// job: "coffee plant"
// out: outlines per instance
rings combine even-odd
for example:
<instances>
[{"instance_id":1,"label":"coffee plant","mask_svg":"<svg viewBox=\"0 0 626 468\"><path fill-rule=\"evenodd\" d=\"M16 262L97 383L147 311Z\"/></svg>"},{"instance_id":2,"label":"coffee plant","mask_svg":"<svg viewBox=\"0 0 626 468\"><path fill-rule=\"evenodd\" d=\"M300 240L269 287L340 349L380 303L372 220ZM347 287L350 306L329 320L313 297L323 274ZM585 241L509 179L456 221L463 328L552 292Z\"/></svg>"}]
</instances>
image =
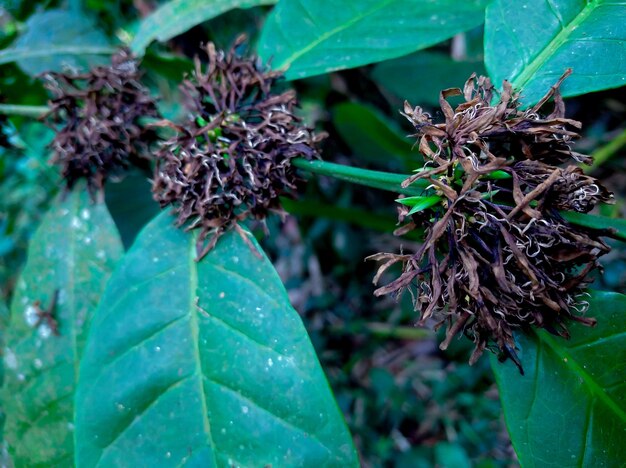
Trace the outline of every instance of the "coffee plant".
<instances>
[{"instance_id":1,"label":"coffee plant","mask_svg":"<svg viewBox=\"0 0 626 468\"><path fill-rule=\"evenodd\" d=\"M626 4L617 1L527 0L366 0L197 0L89 2L10 2L0 7L0 142L2 297L0 301L2 466L230 466L234 467L349 466L622 466L625 458L626 314L623 201L624 89L626 78ZM492 427L459 421L458 407L468 414L482 405L493 374L512 451ZM397 351L396 376L373 371L359 381L360 347ZM433 394L440 384L454 405L437 415L410 413L415 395ZM324 230L334 239L295 274L299 246L315 251ZM425 355L450 362L438 384L420 359ZM406 391L401 376L415 365L426 377ZM395 422L371 437L364 428L379 416ZM355 326L382 307L384 319L368 323L364 340ZM385 410L368 421L363 416L367 404ZM361 382L383 390L377 403ZM393 414L393 395L399 395L402 417ZM308 284L292 284L297 275L311 276Z\"/></svg>"}]
</instances>

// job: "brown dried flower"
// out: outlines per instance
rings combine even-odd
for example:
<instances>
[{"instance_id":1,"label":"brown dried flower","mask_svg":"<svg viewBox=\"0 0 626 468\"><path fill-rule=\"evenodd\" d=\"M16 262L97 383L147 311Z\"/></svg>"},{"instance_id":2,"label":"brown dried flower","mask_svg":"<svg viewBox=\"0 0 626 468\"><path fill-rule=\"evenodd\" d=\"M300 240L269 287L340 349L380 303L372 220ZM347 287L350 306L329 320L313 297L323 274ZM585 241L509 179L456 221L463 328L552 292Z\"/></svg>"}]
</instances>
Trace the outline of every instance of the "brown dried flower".
<instances>
[{"instance_id":1,"label":"brown dried flower","mask_svg":"<svg viewBox=\"0 0 626 468\"><path fill-rule=\"evenodd\" d=\"M139 81L141 75L136 61L127 50L122 50L113 56L111 66L97 66L85 73L67 72L63 73L49 72L43 75L46 87L53 97L50 103L51 110L43 117L57 132L51 144L54 154L52 161L60 166L67 188L71 189L78 179L85 178L90 190L102 188L107 177L132 165L148 169L150 145L157 140L156 132L142 123L142 118L159 118L155 102L147 90Z\"/></svg>"},{"instance_id":2,"label":"brown dried flower","mask_svg":"<svg viewBox=\"0 0 626 468\"><path fill-rule=\"evenodd\" d=\"M318 155L314 145L321 137L302 125L294 113L297 97L292 89L279 94L272 90L282 73L266 69L256 57L243 57L236 52L245 38L240 37L228 52L217 51L211 42L206 47L209 61L204 72L199 59L195 63L195 73L181 85L192 117L182 125L167 124L178 133L163 145L158 155L153 191L161 206L171 205L178 218L178 226L188 223L187 229L200 228L197 248L198 260L210 251L222 234L230 228L239 229L238 222L247 218L263 220L271 210L282 214L278 196L295 189L299 179L291 163L292 158L300 156L310 159Z\"/></svg>"},{"instance_id":3,"label":"brown dried flower","mask_svg":"<svg viewBox=\"0 0 626 468\"><path fill-rule=\"evenodd\" d=\"M559 210L587 212L600 202L612 202L612 195L594 178L584 174L574 163L589 163L591 158L571 151L570 145L581 123L564 117L564 104L559 92L560 83L569 74L569 70L536 106L526 110L520 110L518 96L505 80L499 100L489 79L472 75L463 89L443 90L439 101L446 121L437 125L419 108L405 104L404 114L416 128L420 151L428 163L402 184L407 187L419 180L429 181L423 195L401 199L400 221L409 221L396 232L405 233L417 227L425 227L425 240L416 252L405 254L379 253L369 258L383 261L374 282L391 266L401 262L403 270L399 278L375 291L375 295L398 294L408 289L412 294L415 310L421 313L420 325L434 317L438 326L447 325L447 335L440 348L445 349L456 334L464 331L477 344L469 363L475 362L489 343L495 343L504 357L511 357L518 365L513 330L536 326L567 338L566 319L572 319L591 325L596 321L580 316L586 309L583 289L592 270L599 268L598 258L610 249L599 237L610 233L572 225L560 215ZM555 108L546 118L540 117L539 112L553 96ZM453 110L446 98L463 94L466 101Z\"/></svg>"}]
</instances>

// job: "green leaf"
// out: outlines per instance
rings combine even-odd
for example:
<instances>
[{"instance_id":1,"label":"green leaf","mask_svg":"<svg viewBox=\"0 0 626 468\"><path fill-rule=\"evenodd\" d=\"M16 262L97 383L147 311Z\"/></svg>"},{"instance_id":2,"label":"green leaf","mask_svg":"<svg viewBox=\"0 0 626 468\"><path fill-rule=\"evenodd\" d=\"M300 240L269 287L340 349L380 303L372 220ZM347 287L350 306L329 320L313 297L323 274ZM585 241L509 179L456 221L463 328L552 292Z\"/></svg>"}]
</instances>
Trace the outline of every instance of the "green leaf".
<instances>
[{"instance_id":1,"label":"green leaf","mask_svg":"<svg viewBox=\"0 0 626 468\"><path fill-rule=\"evenodd\" d=\"M626 39L626 10L624 2L609 0L603 1L539 0L494 0L487 9L485 25L485 58L487 70L497 86L505 79L511 81L515 88L522 90L522 101L526 106L537 102L569 67L573 67L573 74L565 80L561 90L565 97L626 85L626 49L623 44Z\"/></svg>"},{"instance_id":2,"label":"green leaf","mask_svg":"<svg viewBox=\"0 0 626 468\"><path fill-rule=\"evenodd\" d=\"M356 2L352 0L281 0L269 16L262 32L258 48L260 56L266 60L272 59L272 66L276 69L287 69L287 79L295 79L363 65L399 57L442 41L482 23L487 0L470 0L462 2L447 0L435 2L423 0L364 0Z\"/></svg>"},{"instance_id":3,"label":"green leaf","mask_svg":"<svg viewBox=\"0 0 626 468\"><path fill-rule=\"evenodd\" d=\"M608 217L575 212L567 211L561 211L560 213L563 218L572 223L581 226L600 230L607 229L612 230L615 236L622 241L626 241L626 219L616 218L608 218Z\"/></svg>"},{"instance_id":4,"label":"green leaf","mask_svg":"<svg viewBox=\"0 0 626 468\"><path fill-rule=\"evenodd\" d=\"M361 157L375 163L383 164L388 168L389 160L399 160L401 168L413 169L423 159L418 151L412 151L413 143L402 131L397 124L386 117L373 108L360 104L347 102L338 105L332 110L333 122L340 135L357 157Z\"/></svg>"},{"instance_id":5,"label":"green leaf","mask_svg":"<svg viewBox=\"0 0 626 468\"><path fill-rule=\"evenodd\" d=\"M541 331L519 337L520 356L526 375L522 376L511 362L501 364L493 357L492 365L498 384L508 430L521 464L525 467L557 466L562 468L586 466L619 466L623 460L623 440L626 427L626 402L624 398L626 367L626 295L608 292L593 292L589 300L590 308L587 315L598 319L598 326L591 328L576 324L570 327L572 338L568 341Z\"/></svg>"},{"instance_id":6,"label":"green leaf","mask_svg":"<svg viewBox=\"0 0 626 468\"><path fill-rule=\"evenodd\" d=\"M448 88L462 87L471 74L475 72L480 75L486 74L483 62L478 60L457 61L452 59L449 55L437 52L423 51L376 65L372 73L374 80L385 89L401 101L407 100L413 105L429 105L438 107L440 90Z\"/></svg>"},{"instance_id":7,"label":"green leaf","mask_svg":"<svg viewBox=\"0 0 626 468\"><path fill-rule=\"evenodd\" d=\"M114 53L108 39L89 18L78 13L61 10L47 10L33 15L27 20L25 32L19 36L11 48L0 52L0 64L16 61L22 70L29 75L34 76L47 71L60 71L65 67L84 69L94 65L108 62L101 55Z\"/></svg>"},{"instance_id":8,"label":"green leaf","mask_svg":"<svg viewBox=\"0 0 626 468\"><path fill-rule=\"evenodd\" d=\"M56 200L31 240L26 265L18 282L11 308L11 321L5 337L4 350L5 379L2 398L7 416L5 434L16 466L53 465L69 465L73 457L73 395L78 376L79 360L86 337L86 331L107 279L123 249L113 222L103 203L93 204L86 191L78 191ZM45 320L38 324L34 307L38 300L45 311L57 295L56 307L51 311L58 324L59 336L53 335L51 326Z\"/></svg>"},{"instance_id":9,"label":"green leaf","mask_svg":"<svg viewBox=\"0 0 626 468\"><path fill-rule=\"evenodd\" d=\"M278 0L215 0L207 2L206 0L173 0L164 4L149 16L143 20L131 44L131 49L135 54L142 55L150 43L155 40L163 42L183 33L195 26L235 8L243 9L263 5L273 5Z\"/></svg>"},{"instance_id":10,"label":"green leaf","mask_svg":"<svg viewBox=\"0 0 626 468\"><path fill-rule=\"evenodd\" d=\"M431 196L415 196L404 198L397 199L396 202L408 206L412 207L408 214L413 214L431 207L437 204L443 200L443 197L436 195Z\"/></svg>"},{"instance_id":11,"label":"green leaf","mask_svg":"<svg viewBox=\"0 0 626 468\"><path fill-rule=\"evenodd\" d=\"M174 227L172 215L163 212L142 231L110 280L95 317L81 366L81 378L76 398L77 465L82 466L155 466L187 464L197 466L356 466L357 461L350 438L298 314L291 306L281 282L267 258L259 258L234 230L222 237L215 248L201 262L195 262L195 236Z\"/></svg>"}]
</instances>

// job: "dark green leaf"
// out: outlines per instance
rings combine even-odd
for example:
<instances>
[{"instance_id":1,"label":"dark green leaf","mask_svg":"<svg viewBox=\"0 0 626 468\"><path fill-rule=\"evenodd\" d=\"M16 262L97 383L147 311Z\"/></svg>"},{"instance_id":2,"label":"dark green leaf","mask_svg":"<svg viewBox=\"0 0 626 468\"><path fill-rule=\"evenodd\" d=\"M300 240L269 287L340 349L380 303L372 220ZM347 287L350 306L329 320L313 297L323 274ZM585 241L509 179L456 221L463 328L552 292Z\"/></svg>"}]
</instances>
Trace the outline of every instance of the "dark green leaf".
<instances>
[{"instance_id":1,"label":"dark green leaf","mask_svg":"<svg viewBox=\"0 0 626 468\"><path fill-rule=\"evenodd\" d=\"M131 44L131 49L135 54L142 55L144 51L153 40L166 41L184 32L197 25L235 8L249 8L261 5L272 5L278 0L215 0L207 2L206 0L173 0L166 3L141 22L140 27Z\"/></svg>"},{"instance_id":2,"label":"dark green leaf","mask_svg":"<svg viewBox=\"0 0 626 468\"><path fill-rule=\"evenodd\" d=\"M489 1L483 0L459 1L447 0L433 2L422 0L366 0L357 2L350 0L283 0L274 9L268 18L260 38L259 53L266 60L272 58L272 66L276 69L287 69L287 78L296 79L395 58L432 45L481 24L484 19L484 9Z\"/></svg>"},{"instance_id":3,"label":"dark green leaf","mask_svg":"<svg viewBox=\"0 0 626 468\"><path fill-rule=\"evenodd\" d=\"M7 415L5 436L10 445L10 451L17 466L32 466L38 464L49 466L70 464L73 457L73 395L78 376L79 358L84 344L87 328L109 275L116 261L122 255L122 247L114 224L103 203L93 204L85 190L68 194L65 200L57 200L46 215L31 241L26 265L17 285L11 308L11 321L5 337L4 350L5 379L2 399ZM35 306L40 300L40 308L46 310L51 304L58 290L56 305L52 312L58 324L59 336L53 335L51 326L45 319L39 323Z\"/></svg>"},{"instance_id":4,"label":"dark green leaf","mask_svg":"<svg viewBox=\"0 0 626 468\"><path fill-rule=\"evenodd\" d=\"M281 282L267 258L259 258L235 231L225 235L202 261L196 262L195 236L174 227L171 215L162 213L143 230L111 279L93 322L81 367L81 378L77 395L77 463L81 466L155 466L187 464L195 466L351 466L358 464L351 441L299 316L291 306Z\"/></svg>"},{"instance_id":5,"label":"dark green leaf","mask_svg":"<svg viewBox=\"0 0 626 468\"><path fill-rule=\"evenodd\" d=\"M121 238L125 248L129 248L139 232L159 211L159 204L152 199L151 186L146 175L138 171L131 171L119 182L108 182L106 190L106 202L110 212L119 230Z\"/></svg>"},{"instance_id":6,"label":"dark green leaf","mask_svg":"<svg viewBox=\"0 0 626 468\"><path fill-rule=\"evenodd\" d=\"M613 231L616 237L623 241L626 241L626 219L616 218L610 218L603 216L574 212L567 212L563 211L559 213L568 221L577 225L595 229L609 229Z\"/></svg>"},{"instance_id":7,"label":"dark green leaf","mask_svg":"<svg viewBox=\"0 0 626 468\"><path fill-rule=\"evenodd\" d=\"M107 63L107 59L103 58L101 54L109 54L113 52L107 37L95 25L89 18L78 13L60 10L50 10L32 15L26 23L26 31L20 35L11 48L0 52L0 64L16 61L25 73L34 76L49 70L60 71L65 67L83 69L95 64Z\"/></svg>"},{"instance_id":8,"label":"dark green leaf","mask_svg":"<svg viewBox=\"0 0 626 468\"><path fill-rule=\"evenodd\" d=\"M624 398L626 383L626 295L607 292L593 292L589 300L590 308L586 315L597 318L598 324L594 329L575 324L570 327L572 338L568 341L541 331L519 337L520 356L526 375L522 376L511 362L500 364L493 358L493 368L496 376L509 433L523 467L543 467L547 464L564 468L586 466L620 466L624 455L623 441L626 428L626 402Z\"/></svg>"},{"instance_id":9,"label":"dark green leaf","mask_svg":"<svg viewBox=\"0 0 626 468\"><path fill-rule=\"evenodd\" d=\"M375 163L383 164L387 167L390 159L400 160L402 168L413 169L422 158L418 151L412 151L413 142L409 139L395 123L368 106L355 103L343 103L333 108L333 123L340 135L357 157L361 157Z\"/></svg>"},{"instance_id":10,"label":"dark green leaf","mask_svg":"<svg viewBox=\"0 0 626 468\"><path fill-rule=\"evenodd\" d=\"M472 73L486 74L483 61L455 61L449 55L437 52L425 51L381 63L374 68L372 76L384 89L388 91L401 101L407 100L413 105L429 105L439 107L439 94L442 89L457 87L461 88Z\"/></svg>"},{"instance_id":11,"label":"dark green leaf","mask_svg":"<svg viewBox=\"0 0 626 468\"><path fill-rule=\"evenodd\" d=\"M609 0L583 1L559 0L494 0L487 9L485 25L485 58L487 70L497 86L505 79L511 81L515 88L522 90L524 104L530 105L539 100L569 67L573 67L573 74L563 83L562 94L569 96L625 85L626 81L626 48L624 44L626 40L626 9L623 2Z\"/></svg>"}]
</instances>

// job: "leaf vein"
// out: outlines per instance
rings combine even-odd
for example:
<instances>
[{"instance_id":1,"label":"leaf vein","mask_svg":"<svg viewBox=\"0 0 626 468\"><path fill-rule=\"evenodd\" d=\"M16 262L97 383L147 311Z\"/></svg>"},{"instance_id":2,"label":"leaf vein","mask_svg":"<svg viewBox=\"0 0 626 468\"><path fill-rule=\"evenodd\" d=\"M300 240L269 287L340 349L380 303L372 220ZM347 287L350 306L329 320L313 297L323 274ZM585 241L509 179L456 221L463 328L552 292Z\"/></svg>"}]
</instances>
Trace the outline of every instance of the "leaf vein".
<instances>
[{"instance_id":1,"label":"leaf vein","mask_svg":"<svg viewBox=\"0 0 626 468\"><path fill-rule=\"evenodd\" d=\"M249 397L244 395L240 391L229 386L211 377L204 375L203 376L205 380L227 391L236 395L240 399L267 414L283 425L297 432L304 434L305 437L315 441L330 454L333 451L328 447L313 433L309 432L282 418Z\"/></svg>"}]
</instances>

